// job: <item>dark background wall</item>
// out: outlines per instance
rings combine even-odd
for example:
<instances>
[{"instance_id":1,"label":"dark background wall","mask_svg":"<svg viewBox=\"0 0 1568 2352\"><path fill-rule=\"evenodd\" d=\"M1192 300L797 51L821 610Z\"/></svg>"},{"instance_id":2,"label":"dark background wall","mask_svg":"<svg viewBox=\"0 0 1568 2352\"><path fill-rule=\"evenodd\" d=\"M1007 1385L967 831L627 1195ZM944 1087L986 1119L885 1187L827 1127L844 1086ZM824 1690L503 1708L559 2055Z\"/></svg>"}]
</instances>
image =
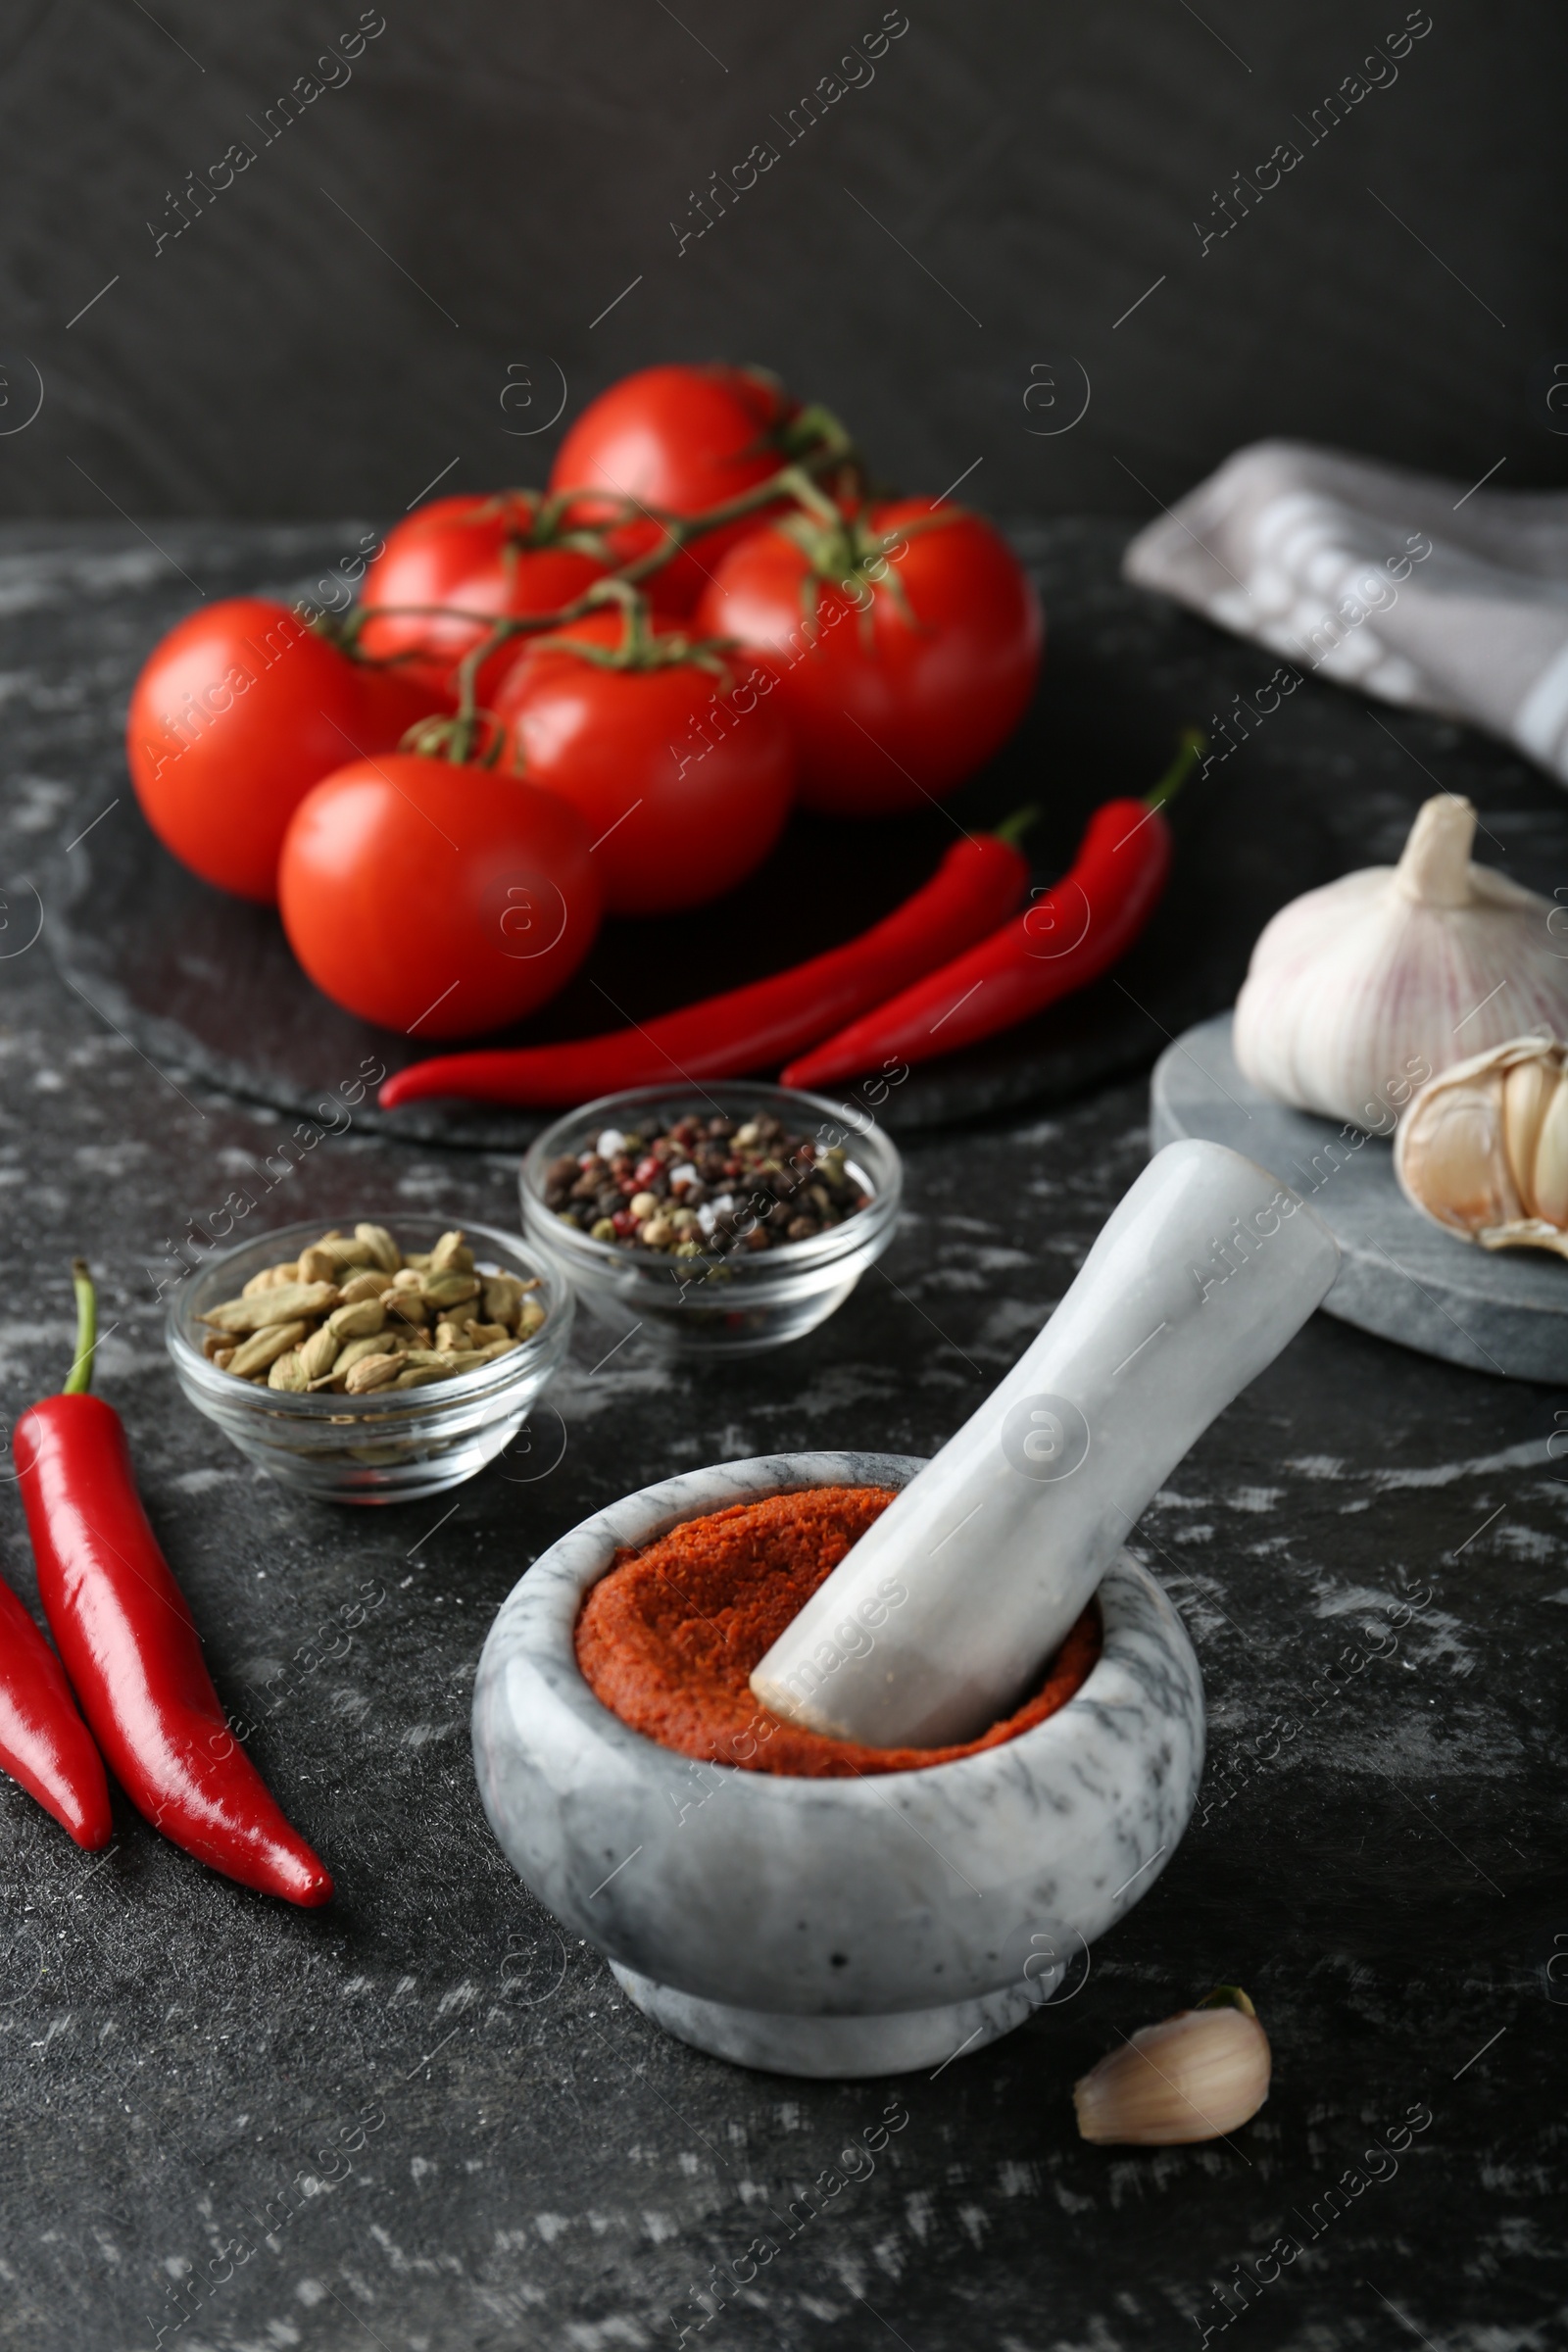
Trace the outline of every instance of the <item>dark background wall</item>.
<instances>
[{"instance_id":1,"label":"dark background wall","mask_svg":"<svg viewBox=\"0 0 1568 2352\"><path fill-rule=\"evenodd\" d=\"M722 356L762 361L846 415L890 479L936 491L983 460L965 494L998 510L1153 512L1244 439L1281 433L1324 439L1473 480L1503 458L1497 488L1568 479L1568 447L1544 400L1552 360L1568 356L1568 152L1562 134L1568 19L1558 0L1430 0L1431 29L1336 128L1310 145L1312 112L1408 14L1403 0L1203 1L907 0L909 28L810 131L786 145L788 112L884 14L881 0L788 7L657 0L384 0L386 29L295 124L264 145L265 112L360 15L359 1L14 0L0 36L6 417L36 419L0 437L0 513L298 516L401 511L445 467L444 489L540 479L563 425L612 376L658 358ZM1215 193L1292 139L1302 160L1226 238ZM780 161L703 237L693 194L769 138ZM176 238L170 192L248 139L257 159Z\"/></svg>"}]
</instances>

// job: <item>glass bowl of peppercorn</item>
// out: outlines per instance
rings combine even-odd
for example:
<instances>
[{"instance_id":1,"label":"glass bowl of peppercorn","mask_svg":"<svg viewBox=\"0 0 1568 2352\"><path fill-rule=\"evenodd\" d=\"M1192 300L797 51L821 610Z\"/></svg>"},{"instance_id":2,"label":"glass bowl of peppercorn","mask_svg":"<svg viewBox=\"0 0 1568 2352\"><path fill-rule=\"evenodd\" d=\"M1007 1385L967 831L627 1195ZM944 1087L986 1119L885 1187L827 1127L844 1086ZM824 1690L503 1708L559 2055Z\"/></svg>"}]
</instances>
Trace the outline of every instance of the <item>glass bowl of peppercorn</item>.
<instances>
[{"instance_id":1,"label":"glass bowl of peppercorn","mask_svg":"<svg viewBox=\"0 0 1568 2352\"><path fill-rule=\"evenodd\" d=\"M565 1273L583 1305L603 1324L628 1338L635 1332L669 1351L690 1355L756 1353L805 1336L837 1308L893 1237L902 1192L902 1156L868 1114L823 1098L760 1083L713 1081L626 1091L590 1102L551 1125L529 1149L520 1177L524 1234Z\"/></svg>"}]
</instances>

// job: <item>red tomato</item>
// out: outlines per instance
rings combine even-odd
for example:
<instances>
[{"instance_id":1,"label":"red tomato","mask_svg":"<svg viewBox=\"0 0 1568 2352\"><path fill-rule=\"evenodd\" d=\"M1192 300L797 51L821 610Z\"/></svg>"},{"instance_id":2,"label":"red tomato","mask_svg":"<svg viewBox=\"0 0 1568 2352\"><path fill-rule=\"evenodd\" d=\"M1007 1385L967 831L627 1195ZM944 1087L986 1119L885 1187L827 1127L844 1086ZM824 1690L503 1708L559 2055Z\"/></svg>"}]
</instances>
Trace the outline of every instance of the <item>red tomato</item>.
<instances>
[{"instance_id":1,"label":"red tomato","mask_svg":"<svg viewBox=\"0 0 1568 2352\"><path fill-rule=\"evenodd\" d=\"M856 545L843 547L844 569L821 581L814 630L804 622L813 567L802 547L774 527L758 530L729 553L698 607L700 631L736 638L765 658L779 678L779 698L800 747L799 798L817 810L859 816L907 811L951 790L991 757L1016 728L1030 702L1041 660L1045 622L1029 580L1000 535L980 517L919 498L871 507ZM857 574L854 556L881 538L888 551ZM908 528L932 514L930 527Z\"/></svg>"},{"instance_id":2,"label":"red tomato","mask_svg":"<svg viewBox=\"0 0 1568 2352\"><path fill-rule=\"evenodd\" d=\"M445 606L490 617L552 612L573 602L610 568L602 559L580 548L533 543L539 524L537 494L503 491L492 496L452 496L431 501L394 528L366 575L362 602L367 609ZM377 661L416 652L399 666L416 683L457 699L456 665L484 634L483 623L422 616L411 612L367 621L360 641L364 653ZM483 663L480 676L481 701L514 656L510 645Z\"/></svg>"},{"instance_id":3,"label":"red tomato","mask_svg":"<svg viewBox=\"0 0 1568 2352\"><path fill-rule=\"evenodd\" d=\"M522 656L496 695L511 756L534 783L572 802L587 823L610 912L648 915L695 906L733 887L764 858L783 828L793 795L795 750L774 700L761 700L748 678L749 665L719 675L690 660L649 668L611 669L575 654L546 647ZM616 612L574 622L564 636L606 647L619 644L623 622Z\"/></svg>"},{"instance_id":4,"label":"red tomato","mask_svg":"<svg viewBox=\"0 0 1568 2352\"><path fill-rule=\"evenodd\" d=\"M426 716L449 714L454 707L451 698L406 675L401 664L383 669L365 663L355 663L364 731L357 739L356 748L365 753L395 750L409 729Z\"/></svg>"},{"instance_id":5,"label":"red tomato","mask_svg":"<svg viewBox=\"0 0 1568 2352\"><path fill-rule=\"evenodd\" d=\"M515 1020L555 994L589 951L601 912L601 889L584 821L557 796L498 770L396 753L348 764L320 781L302 802L288 829L279 868L279 905L290 944L309 976L335 1003L370 1021L425 1040L472 1036Z\"/></svg>"},{"instance_id":6,"label":"red tomato","mask_svg":"<svg viewBox=\"0 0 1568 2352\"><path fill-rule=\"evenodd\" d=\"M289 817L309 788L352 754L389 749L419 712L417 694L367 684L368 675L280 603L241 597L205 606L176 625L152 653L132 691L127 725L127 759L134 788L149 823L168 849L207 881L239 895L267 903L276 898L276 860Z\"/></svg>"},{"instance_id":7,"label":"red tomato","mask_svg":"<svg viewBox=\"0 0 1568 2352\"><path fill-rule=\"evenodd\" d=\"M752 488L789 462L784 430L800 406L765 372L716 363L700 366L660 365L623 378L594 400L566 433L551 468L551 490L587 490L609 495L574 501L572 515L600 527L613 521L616 500L632 499L679 515L696 515ZM689 612L720 555L756 525L750 515L695 542L700 562L686 551L649 577L648 587L659 611L676 615ZM657 545L664 535L651 519L606 530L617 564L625 564Z\"/></svg>"}]
</instances>

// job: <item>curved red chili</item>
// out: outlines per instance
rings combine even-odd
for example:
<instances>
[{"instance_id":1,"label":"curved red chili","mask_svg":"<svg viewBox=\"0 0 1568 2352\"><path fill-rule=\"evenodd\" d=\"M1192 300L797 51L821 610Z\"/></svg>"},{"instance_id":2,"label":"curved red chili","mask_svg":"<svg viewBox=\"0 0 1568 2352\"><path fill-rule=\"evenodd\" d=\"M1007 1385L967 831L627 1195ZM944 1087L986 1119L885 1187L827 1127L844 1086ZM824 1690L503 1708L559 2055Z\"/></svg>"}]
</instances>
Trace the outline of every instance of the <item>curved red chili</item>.
<instances>
[{"instance_id":1,"label":"curved red chili","mask_svg":"<svg viewBox=\"0 0 1568 2352\"><path fill-rule=\"evenodd\" d=\"M379 1089L382 1108L436 1095L533 1106L566 1106L634 1086L735 1076L773 1066L984 937L1017 906L1029 869L1011 838L1034 814L1026 810L994 833L964 839L950 850L934 876L895 910L855 940L787 970L632 1027L577 1041L526 1049L481 1051L421 1061L393 1074Z\"/></svg>"},{"instance_id":2,"label":"curved red chili","mask_svg":"<svg viewBox=\"0 0 1568 2352\"><path fill-rule=\"evenodd\" d=\"M332 1880L316 1854L290 1826L228 1729L187 1603L164 1558L140 1502L121 1419L106 1402L86 1393L94 1345L94 1298L85 1266L76 1261L79 1348L67 1390L30 1407L18 1421L12 1443L38 1571L40 1599L73 1686L108 1763L139 1811L176 1844L244 1885L307 1906L319 1905L332 1895Z\"/></svg>"},{"instance_id":3,"label":"curved red chili","mask_svg":"<svg viewBox=\"0 0 1568 2352\"><path fill-rule=\"evenodd\" d=\"M790 1063L782 1072L783 1085L806 1089L839 1083L894 1058L910 1064L936 1057L1012 1027L1099 977L1122 956L1143 929L1163 892L1172 859L1172 834L1160 810L1203 750L1202 738L1188 730L1173 768L1147 799L1112 799L1093 812L1070 872L1016 918Z\"/></svg>"},{"instance_id":4,"label":"curved red chili","mask_svg":"<svg viewBox=\"0 0 1568 2352\"><path fill-rule=\"evenodd\" d=\"M81 1847L94 1852L107 1844L112 1834L111 1803L103 1762L75 1704L63 1668L23 1602L8 1585L0 1580L0 1767L44 1807Z\"/></svg>"}]
</instances>

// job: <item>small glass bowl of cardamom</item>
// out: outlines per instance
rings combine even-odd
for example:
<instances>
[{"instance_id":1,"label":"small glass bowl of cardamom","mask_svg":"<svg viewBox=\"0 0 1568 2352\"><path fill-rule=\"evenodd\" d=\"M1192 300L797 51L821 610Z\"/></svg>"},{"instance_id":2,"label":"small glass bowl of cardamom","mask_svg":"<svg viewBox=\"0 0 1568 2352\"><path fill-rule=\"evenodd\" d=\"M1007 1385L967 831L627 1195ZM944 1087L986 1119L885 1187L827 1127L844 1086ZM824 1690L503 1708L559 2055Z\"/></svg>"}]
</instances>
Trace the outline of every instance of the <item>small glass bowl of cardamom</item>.
<instances>
[{"instance_id":1,"label":"small glass bowl of cardamom","mask_svg":"<svg viewBox=\"0 0 1568 2352\"><path fill-rule=\"evenodd\" d=\"M472 1476L515 1439L566 1351L573 1312L570 1285L547 1256L498 1230L471 1223L457 1231L429 1214L402 1213L326 1231L315 1220L262 1231L196 1269L170 1299L165 1339L186 1397L265 1473L317 1499L363 1504L412 1500L441 1493Z\"/></svg>"}]
</instances>

